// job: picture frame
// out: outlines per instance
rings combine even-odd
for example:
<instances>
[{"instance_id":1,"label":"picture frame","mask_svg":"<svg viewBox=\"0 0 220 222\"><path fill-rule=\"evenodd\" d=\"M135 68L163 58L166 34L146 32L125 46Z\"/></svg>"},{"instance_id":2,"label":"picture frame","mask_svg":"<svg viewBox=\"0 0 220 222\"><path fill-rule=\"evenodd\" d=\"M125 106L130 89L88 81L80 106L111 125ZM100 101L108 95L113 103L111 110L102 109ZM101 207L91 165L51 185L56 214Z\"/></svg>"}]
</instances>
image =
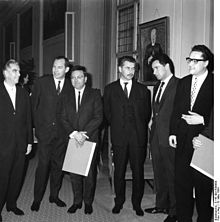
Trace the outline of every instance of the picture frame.
<instances>
[{"instance_id":1,"label":"picture frame","mask_svg":"<svg viewBox=\"0 0 220 222\"><path fill-rule=\"evenodd\" d=\"M152 70L150 61L151 61L153 55L163 52L169 55L169 18L170 17L167 16L154 20L141 24L139 24L139 35L138 54L140 66L140 82L142 82L146 85L154 85L158 82L156 78L153 74L153 70Z\"/></svg>"}]
</instances>

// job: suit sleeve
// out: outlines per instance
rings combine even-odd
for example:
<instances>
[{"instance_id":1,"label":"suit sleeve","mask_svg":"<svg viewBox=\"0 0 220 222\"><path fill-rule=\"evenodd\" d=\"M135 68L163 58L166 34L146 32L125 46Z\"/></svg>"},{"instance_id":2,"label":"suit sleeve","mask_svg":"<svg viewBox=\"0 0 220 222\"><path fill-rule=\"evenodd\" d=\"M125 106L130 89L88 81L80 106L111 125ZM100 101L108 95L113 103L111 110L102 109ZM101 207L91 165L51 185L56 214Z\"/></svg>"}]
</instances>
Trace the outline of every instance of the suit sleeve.
<instances>
[{"instance_id":1,"label":"suit sleeve","mask_svg":"<svg viewBox=\"0 0 220 222\"><path fill-rule=\"evenodd\" d=\"M175 135L177 134L177 130L179 123L180 122L182 113L180 112L180 108L182 100L181 101L181 96L183 93L182 87L181 85L181 81L178 81L178 83L176 91L176 96L175 94L173 109L170 122L170 135Z\"/></svg>"},{"instance_id":2,"label":"suit sleeve","mask_svg":"<svg viewBox=\"0 0 220 222\"><path fill-rule=\"evenodd\" d=\"M33 142L33 134L32 119L31 104L30 97L31 96L27 95L27 124L28 128L27 126L28 136L28 144L32 144Z\"/></svg>"},{"instance_id":3,"label":"suit sleeve","mask_svg":"<svg viewBox=\"0 0 220 222\"><path fill-rule=\"evenodd\" d=\"M203 135L211 139L212 140L214 140L214 121L213 117L214 119L213 109L210 116L209 124L208 122L207 128L206 126L204 130L202 133Z\"/></svg>"},{"instance_id":4,"label":"suit sleeve","mask_svg":"<svg viewBox=\"0 0 220 222\"><path fill-rule=\"evenodd\" d=\"M64 97L66 98L63 98L60 104L60 120L63 127L65 131L65 137L68 137L70 133L72 133L74 131L73 128L70 123L68 118L68 114L66 106L66 102L68 102L68 98L67 100L68 97Z\"/></svg>"},{"instance_id":5,"label":"suit sleeve","mask_svg":"<svg viewBox=\"0 0 220 222\"><path fill-rule=\"evenodd\" d=\"M37 80L34 85L33 87L33 91L31 95L31 106L33 121L34 126L36 126L37 116L37 112L40 101L40 82L41 81Z\"/></svg>"},{"instance_id":6,"label":"suit sleeve","mask_svg":"<svg viewBox=\"0 0 220 222\"><path fill-rule=\"evenodd\" d=\"M110 91L108 86L106 86L104 92L104 111L105 119L106 119L108 123L110 123L111 117L111 112L110 103L111 105L110 100Z\"/></svg>"},{"instance_id":7,"label":"suit sleeve","mask_svg":"<svg viewBox=\"0 0 220 222\"><path fill-rule=\"evenodd\" d=\"M147 88L147 124L148 124L151 118L152 111L151 104L151 94L149 90Z\"/></svg>"},{"instance_id":8,"label":"suit sleeve","mask_svg":"<svg viewBox=\"0 0 220 222\"><path fill-rule=\"evenodd\" d=\"M93 134L94 131L98 130L98 129L102 122L103 118L103 108L101 96L100 90L96 89L94 92L94 96L93 111L93 116L90 121L86 124L85 129L87 131L87 135L89 136Z\"/></svg>"}]
</instances>

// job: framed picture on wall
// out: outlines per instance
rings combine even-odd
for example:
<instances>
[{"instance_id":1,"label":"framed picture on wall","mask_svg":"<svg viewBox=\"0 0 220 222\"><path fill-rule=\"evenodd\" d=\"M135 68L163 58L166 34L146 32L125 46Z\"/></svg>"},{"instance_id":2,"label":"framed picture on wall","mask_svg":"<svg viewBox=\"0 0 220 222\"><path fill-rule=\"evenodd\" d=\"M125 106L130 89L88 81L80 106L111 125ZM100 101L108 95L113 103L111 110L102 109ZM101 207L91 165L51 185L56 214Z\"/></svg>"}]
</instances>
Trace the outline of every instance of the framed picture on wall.
<instances>
[{"instance_id":1,"label":"framed picture on wall","mask_svg":"<svg viewBox=\"0 0 220 222\"><path fill-rule=\"evenodd\" d=\"M153 75L153 71L151 67L151 60L154 55L158 53L165 53L169 55L169 17L163 17L158 19L144 23L139 25L139 50L138 55L139 53L140 71L140 81L145 83L147 85L155 85L157 81L156 77Z\"/></svg>"}]
</instances>

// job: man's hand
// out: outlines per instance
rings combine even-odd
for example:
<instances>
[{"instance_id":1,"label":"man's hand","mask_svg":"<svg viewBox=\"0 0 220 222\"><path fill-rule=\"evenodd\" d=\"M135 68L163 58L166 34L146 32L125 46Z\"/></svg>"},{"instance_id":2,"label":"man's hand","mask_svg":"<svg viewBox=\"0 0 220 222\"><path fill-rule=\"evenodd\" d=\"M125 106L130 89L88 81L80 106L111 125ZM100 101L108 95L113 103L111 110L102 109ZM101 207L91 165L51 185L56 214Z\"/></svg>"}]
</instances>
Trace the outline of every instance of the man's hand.
<instances>
[{"instance_id":1,"label":"man's hand","mask_svg":"<svg viewBox=\"0 0 220 222\"><path fill-rule=\"evenodd\" d=\"M174 135L170 135L169 138L169 145L172 147L176 148L177 142L176 136Z\"/></svg>"},{"instance_id":2,"label":"man's hand","mask_svg":"<svg viewBox=\"0 0 220 222\"><path fill-rule=\"evenodd\" d=\"M31 152L32 148L32 144L28 144L27 149L25 155L27 155Z\"/></svg>"},{"instance_id":3,"label":"man's hand","mask_svg":"<svg viewBox=\"0 0 220 222\"><path fill-rule=\"evenodd\" d=\"M204 120L203 116L200 115L194 112L188 111L189 115L182 114L182 117L181 118L185 120L187 123L187 124L192 125L204 124Z\"/></svg>"},{"instance_id":4,"label":"man's hand","mask_svg":"<svg viewBox=\"0 0 220 222\"><path fill-rule=\"evenodd\" d=\"M77 132L79 131L77 131L72 132L69 136L70 138L74 138L79 145L82 146L84 144L85 140L89 138L86 134L88 132L82 131Z\"/></svg>"},{"instance_id":5,"label":"man's hand","mask_svg":"<svg viewBox=\"0 0 220 222\"><path fill-rule=\"evenodd\" d=\"M192 141L193 145L193 148L196 149L201 147L202 146L202 142L197 138L199 137L194 137Z\"/></svg>"}]
</instances>

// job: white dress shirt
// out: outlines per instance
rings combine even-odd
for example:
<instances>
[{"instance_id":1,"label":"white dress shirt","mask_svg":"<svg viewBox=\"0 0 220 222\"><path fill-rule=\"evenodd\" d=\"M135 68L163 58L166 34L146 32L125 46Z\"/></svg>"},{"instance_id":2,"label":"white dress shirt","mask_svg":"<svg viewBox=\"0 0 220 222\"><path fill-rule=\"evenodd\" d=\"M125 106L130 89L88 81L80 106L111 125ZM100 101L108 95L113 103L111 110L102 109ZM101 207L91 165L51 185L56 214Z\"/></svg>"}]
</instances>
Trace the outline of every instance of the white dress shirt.
<instances>
[{"instance_id":1,"label":"white dress shirt","mask_svg":"<svg viewBox=\"0 0 220 222\"><path fill-rule=\"evenodd\" d=\"M194 97L195 98L194 101L195 101L201 87L208 74L208 71L204 72L203 74L199 75L194 75L192 76L191 91L192 92L195 80L195 78L197 78L197 82L195 90Z\"/></svg>"},{"instance_id":2,"label":"white dress shirt","mask_svg":"<svg viewBox=\"0 0 220 222\"><path fill-rule=\"evenodd\" d=\"M160 85L161 87L162 82L164 82L164 84L162 88L161 94L159 100L160 101L164 92L167 85L169 81L173 76L172 74L170 75L165 79L162 81L161 82L158 88L157 92L155 96L155 101L156 101L158 93L159 93Z\"/></svg>"},{"instance_id":3,"label":"white dress shirt","mask_svg":"<svg viewBox=\"0 0 220 222\"><path fill-rule=\"evenodd\" d=\"M16 102L16 86L14 85L15 86L11 86L4 81L4 84L7 91L9 95L13 105L14 109L16 108L16 104L15 106Z\"/></svg>"},{"instance_id":4,"label":"white dress shirt","mask_svg":"<svg viewBox=\"0 0 220 222\"><path fill-rule=\"evenodd\" d=\"M54 78L55 83L56 87L56 89L57 89L59 81L60 81L60 92L61 92L64 84L65 78L61 79L62 80Z\"/></svg>"},{"instance_id":5,"label":"white dress shirt","mask_svg":"<svg viewBox=\"0 0 220 222\"><path fill-rule=\"evenodd\" d=\"M125 80L120 79L120 84L124 92L125 84L126 82L127 84L126 88L127 87L128 94L128 98L129 98L131 90L132 84L132 80L125 81Z\"/></svg>"},{"instance_id":6,"label":"white dress shirt","mask_svg":"<svg viewBox=\"0 0 220 222\"><path fill-rule=\"evenodd\" d=\"M84 92L85 86L83 88L79 90L77 89L75 87L74 91L75 89L75 97L76 101L75 99L76 105L76 111L78 111L78 98L79 92L80 90L80 105L81 103L82 97Z\"/></svg>"}]
</instances>

